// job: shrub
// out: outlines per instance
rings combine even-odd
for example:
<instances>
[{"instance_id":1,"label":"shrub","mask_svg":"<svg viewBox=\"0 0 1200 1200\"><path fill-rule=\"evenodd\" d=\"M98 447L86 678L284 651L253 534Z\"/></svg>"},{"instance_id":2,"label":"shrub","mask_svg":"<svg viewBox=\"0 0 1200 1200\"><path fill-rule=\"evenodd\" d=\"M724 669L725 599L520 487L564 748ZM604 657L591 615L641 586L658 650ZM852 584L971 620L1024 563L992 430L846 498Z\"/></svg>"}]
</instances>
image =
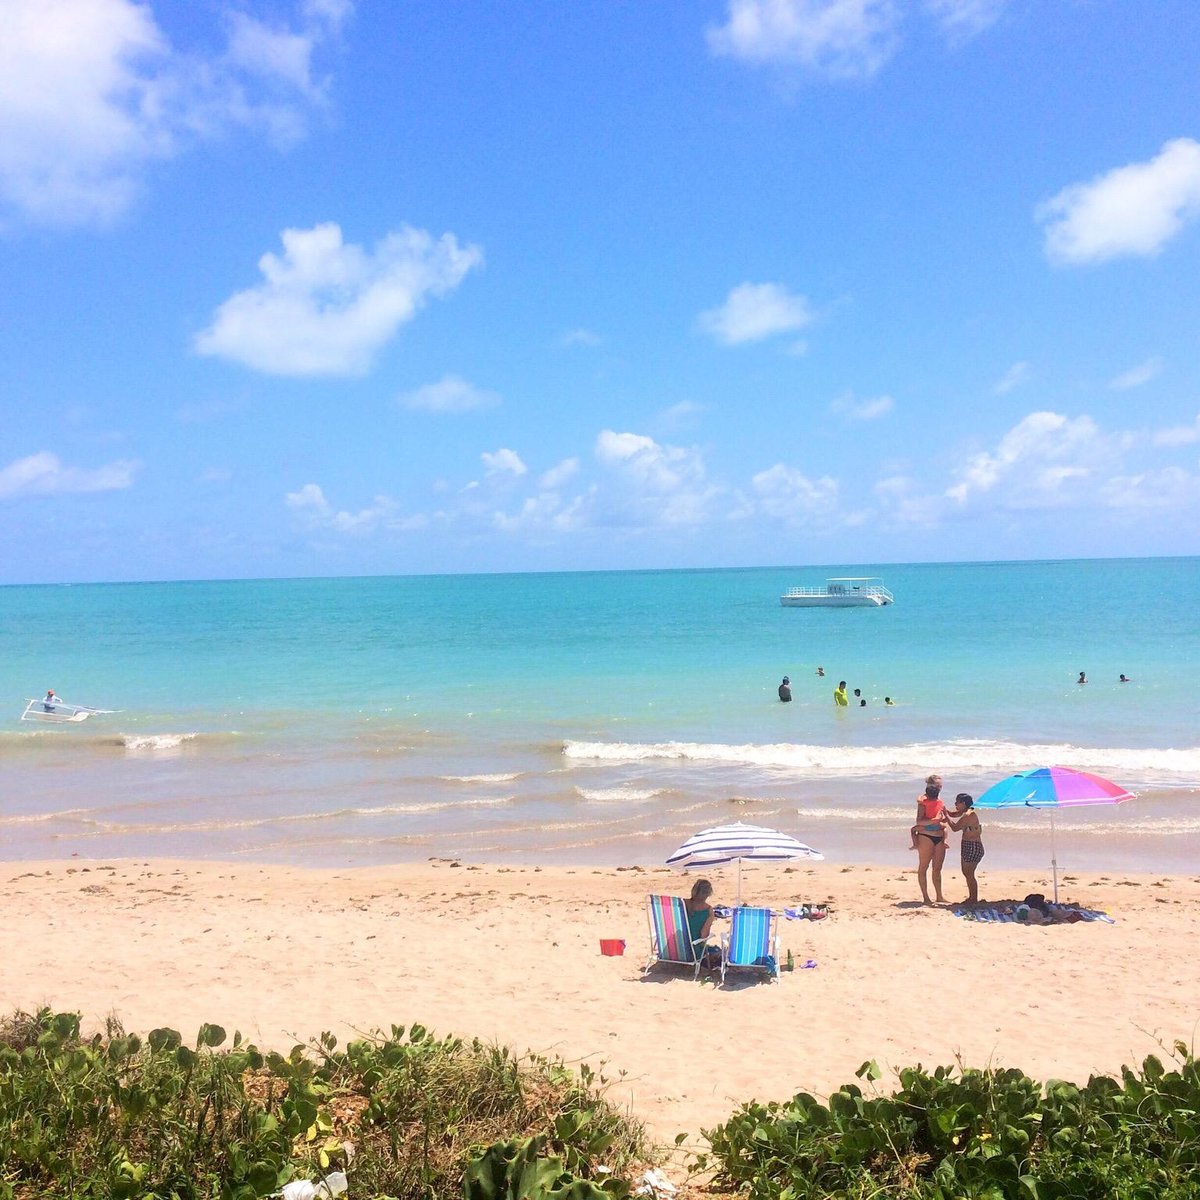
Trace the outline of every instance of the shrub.
<instances>
[{"instance_id":1,"label":"shrub","mask_svg":"<svg viewBox=\"0 0 1200 1200\"><path fill-rule=\"evenodd\" d=\"M558 1161L557 1180L588 1179L602 1162L619 1172L646 1153L642 1131L603 1100L603 1082L585 1068L577 1075L560 1062L512 1055L509 1050L475 1041L435 1037L419 1024L354 1041L341 1050L330 1033L285 1055L261 1052L235 1033L227 1048L224 1029L204 1024L191 1047L172 1029L156 1029L143 1040L110 1021L105 1032L84 1039L77 1014L44 1011L16 1014L0 1024L0 1200L200 1200L250 1200L274 1193L293 1178L316 1178L335 1168L348 1170L355 1198L395 1196L407 1199L461 1197L466 1166L491 1142L537 1135L537 1152Z\"/></svg>"},{"instance_id":2,"label":"shrub","mask_svg":"<svg viewBox=\"0 0 1200 1200\"><path fill-rule=\"evenodd\" d=\"M1176 1068L1168 1071L1157 1057L1147 1057L1138 1073L1124 1067L1120 1079L1092 1076L1085 1088L1057 1080L1042 1086L1017 1069L914 1068L899 1072L900 1089L892 1096L866 1096L855 1083L832 1093L826 1106L804 1093L783 1104L748 1104L708 1136L712 1151L698 1159L699 1168L715 1167L718 1182L730 1184L754 1200L798 1200L821 1197L1012 1200L1195 1200L1200 1194L1200 1070L1184 1043L1175 1043ZM857 1076L874 1081L881 1075L875 1063L864 1063Z\"/></svg>"}]
</instances>

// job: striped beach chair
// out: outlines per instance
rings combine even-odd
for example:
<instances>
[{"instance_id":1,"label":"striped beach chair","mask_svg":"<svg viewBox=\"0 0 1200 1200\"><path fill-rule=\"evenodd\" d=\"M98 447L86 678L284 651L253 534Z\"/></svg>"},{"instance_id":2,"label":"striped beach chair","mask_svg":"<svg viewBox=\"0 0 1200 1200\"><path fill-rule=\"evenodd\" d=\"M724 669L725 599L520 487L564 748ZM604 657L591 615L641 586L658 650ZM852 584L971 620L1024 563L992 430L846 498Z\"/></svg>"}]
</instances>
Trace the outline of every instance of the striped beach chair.
<instances>
[{"instance_id":1,"label":"striped beach chair","mask_svg":"<svg viewBox=\"0 0 1200 1200\"><path fill-rule=\"evenodd\" d=\"M748 970L764 972L777 983L779 978L778 964L779 948L775 918L771 909L743 907L733 909L730 932L721 934L721 981L724 985L727 970Z\"/></svg>"},{"instance_id":2,"label":"striped beach chair","mask_svg":"<svg viewBox=\"0 0 1200 1200\"><path fill-rule=\"evenodd\" d=\"M648 905L651 942L650 956L643 970L644 975L657 965L686 966L692 968L694 978L698 978L700 968L708 939L692 940L683 899L677 896L650 895Z\"/></svg>"}]
</instances>

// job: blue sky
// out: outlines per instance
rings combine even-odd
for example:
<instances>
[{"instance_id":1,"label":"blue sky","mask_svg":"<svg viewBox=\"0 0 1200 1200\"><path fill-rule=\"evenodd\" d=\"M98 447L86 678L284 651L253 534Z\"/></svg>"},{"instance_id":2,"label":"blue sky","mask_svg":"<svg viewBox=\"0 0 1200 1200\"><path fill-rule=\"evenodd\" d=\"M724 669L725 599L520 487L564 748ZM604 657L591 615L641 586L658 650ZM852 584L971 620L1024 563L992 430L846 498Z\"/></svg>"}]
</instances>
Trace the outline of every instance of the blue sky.
<instances>
[{"instance_id":1,"label":"blue sky","mask_svg":"<svg viewBox=\"0 0 1200 1200\"><path fill-rule=\"evenodd\" d=\"M881 562L1200 553L1200 7L1189 0L707 0L691 3L278 0L0 0L0 521L0 582Z\"/></svg>"}]
</instances>

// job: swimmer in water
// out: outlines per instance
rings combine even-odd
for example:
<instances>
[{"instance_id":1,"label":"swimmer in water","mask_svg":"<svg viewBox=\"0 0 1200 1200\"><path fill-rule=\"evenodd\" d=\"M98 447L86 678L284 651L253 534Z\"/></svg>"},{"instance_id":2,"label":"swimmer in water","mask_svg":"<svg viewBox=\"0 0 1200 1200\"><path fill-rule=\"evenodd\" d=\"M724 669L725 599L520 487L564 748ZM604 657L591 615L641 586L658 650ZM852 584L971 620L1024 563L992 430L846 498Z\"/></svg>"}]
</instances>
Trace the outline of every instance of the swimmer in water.
<instances>
[{"instance_id":1,"label":"swimmer in water","mask_svg":"<svg viewBox=\"0 0 1200 1200\"><path fill-rule=\"evenodd\" d=\"M889 696L885 696L884 702L885 706L894 706L894 702L892 700Z\"/></svg>"},{"instance_id":2,"label":"swimmer in water","mask_svg":"<svg viewBox=\"0 0 1200 1200\"><path fill-rule=\"evenodd\" d=\"M1124 674L1119 675L1119 682L1126 683L1132 681Z\"/></svg>"},{"instance_id":3,"label":"swimmer in water","mask_svg":"<svg viewBox=\"0 0 1200 1200\"><path fill-rule=\"evenodd\" d=\"M1078 684L1083 685L1088 682L1086 676L1085 672L1081 671L1079 673L1079 677L1077 681Z\"/></svg>"},{"instance_id":4,"label":"swimmer in water","mask_svg":"<svg viewBox=\"0 0 1200 1200\"><path fill-rule=\"evenodd\" d=\"M825 674L823 666L818 666L816 669L816 677L823 678Z\"/></svg>"},{"instance_id":5,"label":"swimmer in water","mask_svg":"<svg viewBox=\"0 0 1200 1200\"><path fill-rule=\"evenodd\" d=\"M778 688L778 695L780 702L791 702L792 698L789 677L785 675L782 679L782 681Z\"/></svg>"}]
</instances>

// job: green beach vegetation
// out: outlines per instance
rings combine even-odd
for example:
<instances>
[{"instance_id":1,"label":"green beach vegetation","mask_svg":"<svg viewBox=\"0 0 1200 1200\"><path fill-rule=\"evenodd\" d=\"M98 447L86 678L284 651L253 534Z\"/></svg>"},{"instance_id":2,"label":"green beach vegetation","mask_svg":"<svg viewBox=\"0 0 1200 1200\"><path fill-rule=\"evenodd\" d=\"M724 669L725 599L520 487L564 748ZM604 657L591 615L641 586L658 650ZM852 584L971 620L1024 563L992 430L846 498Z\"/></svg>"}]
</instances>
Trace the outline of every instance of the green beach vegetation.
<instances>
[{"instance_id":1,"label":"green beach vegetation","mask_svg":"<svg viewBox=\"0 0 1200 1200\"><path fill-rule=\"evenodd\" d=\"M605 1099L605 1080L591 1070L482 1043L435 1036L418 1024L364 1037L341 1048L329 1033L284 1055L261 1051L215 1025L203 1024L191 1046L168 1028L138 1038L110 1019L104 1032L84 1037L77 1014L43 1010L0 1020L0 1199L17 1200L250 1200L275 1194L288 1183L346 1171L351 1200L627 1200L639 1171L665 1154L649 1145L640 1125ZM692 1157L690 1195L741 1196L751 1200L952 1200L1196 1200L1200 1193L1200 1068L1186 1044L1177 1041L1165 1064L1154 1056L1114 1077L1094 1077L1084 1086L1056 1080L1043 1085L1016 1069L902 1069L895 1094L869 1094L849 1083L822 1103L803 1093L784 1103L748 1103L706 1136L710 1149ZM870 1085L882 1077L870 1061L857 1074Z\"/></svg>"},{"instance_id":2,"label":"green beach vegetation","mask_svg":"<svg viewBox=\"0 0 1200 1200\"><path fill-rule=\"evenodd\" d=\"M82 1036L78 1014L43 1011L15 1014L0 1022L0 1196L5 1200L242 1200L270 1196L292 1180L319 1180L338 1168L349 1174L352 1200L536 1197L588 1200L629 1195L622 1177L649 1157L641 1126L603 1099L604 1080L591 1071L461 1038L438 1038L418 1024L339 1045L330 1033L285 1055L262 1052L216 1025L204 1024L190 1046L172 1029L156 1029L142 1040L110 1020L104 1034Z\"/></svg>"},{"instance_id":3,"label":"green beach vegetation","mask_svg":"<svg viewBox=\"0 0 1200 1200\"><path fill-rule=\"evenodd\" d=\"M1200 1196L1200 1065L1181 1041L1172 1048L1173 1070L1151 1055L1137 1071L1124 1067L1119 1078L1093 1076L1084 1088L1062 1080L1040 1084L1017 1069L917 1068L901 1070L896 1093L868 1096L854 1083L840 1088L823 1104L804 1093L783 1104L747 1104L720 1128L707 1132L712 1151L696 1163L715 1172L715 1180L751 1200L815 1200L830 1197L865 1200L1195 1200ZM877 1065L867 1061L857 1076L873 1083L882 1076Z\"/></svg>"}]
</instances>

